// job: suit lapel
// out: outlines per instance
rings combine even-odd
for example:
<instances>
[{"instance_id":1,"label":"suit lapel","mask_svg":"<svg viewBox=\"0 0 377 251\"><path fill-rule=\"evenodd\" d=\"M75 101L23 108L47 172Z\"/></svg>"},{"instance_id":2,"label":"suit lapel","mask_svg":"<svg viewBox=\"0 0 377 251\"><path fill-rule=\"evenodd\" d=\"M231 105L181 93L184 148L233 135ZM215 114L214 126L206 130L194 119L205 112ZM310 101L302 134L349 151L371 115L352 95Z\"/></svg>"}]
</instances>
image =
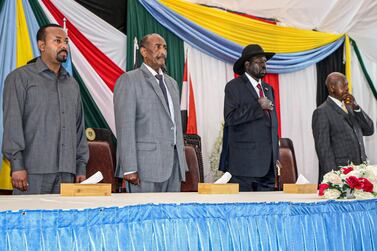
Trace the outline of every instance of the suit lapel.
<instances>
[{"instance_id":1,"label":"suit lapel","mask_svg":"<svg viewBox=\"0 0 377 251\"><path fill-rule=\"evenodd\" d=\"M256 100L258 99L258 95L255 90L253 86L245 74L245 72L242 76L241 74L241 77L243 81L246 86L246 87L250 92L252 95Z\"/></svg>"},{"instance_id":2,"label":"suit lapel","mask_svg":"<svg viewBox=\"0 0 377 251\"><path fill-rule=\"evenodd\" d=\"M342 116L352 129L353 129L353 126L351 121L347 113L345 113L333 100L332 101L330 97L328 97L326 102L327 102L332 109L336 112Z\"/></svg>"},{"instance_id":3,"label":"suit lapel","mask_svg":"<svg viewBox=\"0 0 377 251\"><path fill-rule=\"evenodd\" d=\"M271 88L268 84L263 81L261 81L263 90L266 97L270 100L274 102L273 95Z\"/></svg>"},{"instance_id":4,"label":"suit lapel","mask_svg":"<svg viewBox=\"0 0 377 251\"><path fill-rule=\"evenodd\" d=\"M170 114L169 110L168 105L165 100L164 96L161 89L158 84L156 78L152 74L145 66L143 63L140 68L142 71L145 78L146 82L150 84L155 92L159 98L162 105L169 116L170 118ZM166 82L166 79L165 80Z\"/></svg>"}]
</instances>

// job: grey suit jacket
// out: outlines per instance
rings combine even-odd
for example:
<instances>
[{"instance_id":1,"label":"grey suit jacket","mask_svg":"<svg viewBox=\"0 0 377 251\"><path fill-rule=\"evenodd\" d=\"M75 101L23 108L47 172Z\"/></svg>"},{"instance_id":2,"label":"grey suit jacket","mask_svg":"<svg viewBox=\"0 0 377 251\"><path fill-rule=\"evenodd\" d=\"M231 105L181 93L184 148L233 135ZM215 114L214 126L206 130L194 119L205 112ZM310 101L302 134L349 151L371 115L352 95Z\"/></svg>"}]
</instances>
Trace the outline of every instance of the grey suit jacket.
<instances>
[{"instance_id":1,"label":"grey suit jacket","mask_svg":"<svg viewBox=\"0 0 377 251\"><path fill-rule=\"evenodd\" d=\"M316 150L319 160L320 167L319 180L321 182L324 174L341 166L347 165L350 161L354 164L360 164L367 159L363 141L363 136L368 136L374 134L374 127L373 122L364 111L358 112L348 109L348 114L343 111L329 96L326 101L315 110L312 117L312 127Z\"/></svg>"},{"instance_id":2,"label":"grey suit jacket","mask_svg":"<svg viewBox=\"0 0 377 251\"><path fill-rule=\"evenodd\" d=\"M143 64L140 68L123 74L117 81L114 93L114 101L115 117L117 137L117 160L116 177L122 177L125 172L137 171L141 180L151 182L165 182L171 175L174 162L174 125L162 92L155 78ZM165 83L171 96L174 107L174 114L176 129L176 146L178 154L180 172L182 176L182 180L185 180L185 172L187 168L185 159L179 101L179 93L176 81L169 76L164 74Z\"/></svg>"}]
</instances>

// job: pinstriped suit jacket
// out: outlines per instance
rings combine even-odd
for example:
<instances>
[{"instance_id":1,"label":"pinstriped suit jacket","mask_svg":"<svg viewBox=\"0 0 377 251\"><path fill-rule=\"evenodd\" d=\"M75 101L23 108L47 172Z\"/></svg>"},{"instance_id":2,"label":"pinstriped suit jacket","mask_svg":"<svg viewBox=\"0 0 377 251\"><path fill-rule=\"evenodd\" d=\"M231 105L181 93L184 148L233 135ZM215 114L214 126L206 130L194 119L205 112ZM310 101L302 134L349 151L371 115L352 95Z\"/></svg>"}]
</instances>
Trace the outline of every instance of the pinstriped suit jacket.
<instances>
[{"instance_id":1,"label":"pinstriped suit jacket","mask_svg":"<svg viewBox=\"0 0 377 251\"><path fill-rule=\"evenodd\" d=\"M366 113L362 110L359 112L355 112L347 107L348 114L343 111L329 96L326 101L315 110L312 117L312 127L315 144L315 148L318 156L320 166L319 171L319 182L321 182L324 174L340 166L348 165L350 161L355 164L360 164L367 159L364 146L363 136L368 136L374 134L374 127L373 122Z\"/></svg>"}]
</instances>

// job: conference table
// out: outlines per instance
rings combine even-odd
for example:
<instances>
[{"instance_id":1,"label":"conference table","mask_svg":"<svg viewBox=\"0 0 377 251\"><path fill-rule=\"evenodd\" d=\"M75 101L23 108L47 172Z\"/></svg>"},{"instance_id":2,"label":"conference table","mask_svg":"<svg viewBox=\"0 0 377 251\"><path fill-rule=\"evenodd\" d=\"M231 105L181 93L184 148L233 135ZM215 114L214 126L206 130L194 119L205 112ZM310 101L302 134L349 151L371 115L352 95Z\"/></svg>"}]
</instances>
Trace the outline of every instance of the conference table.
<instances>
[{"instance_id":1,"label":"conference table","mask_svg":"<svg viewBox=\"0 0 377 251\"><path fill-rule=\"evenodd\" d=\"M377 250L377 200L322 200L315 194L286 194L282 192L243 192L238 194L226 195L203 195L195 193L174 193L114 194L102 197L63 197L55 195L0 196L0 250Z\"/></svg>"}]
</instances>

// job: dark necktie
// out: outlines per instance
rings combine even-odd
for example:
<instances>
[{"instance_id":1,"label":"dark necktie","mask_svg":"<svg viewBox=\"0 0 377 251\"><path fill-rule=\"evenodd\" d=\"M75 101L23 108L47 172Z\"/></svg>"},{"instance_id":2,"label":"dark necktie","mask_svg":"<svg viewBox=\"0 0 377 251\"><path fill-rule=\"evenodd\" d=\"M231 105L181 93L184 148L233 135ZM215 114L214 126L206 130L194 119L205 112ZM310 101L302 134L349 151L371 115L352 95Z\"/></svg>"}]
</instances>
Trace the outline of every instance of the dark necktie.
<instances>
[{"instance_id":1,"label":"dark necktie","mask_svg":"<svg viewBox=\"0 0 377 251\"><path fill-rule=\"evenodd\" d=\"M155 75L155 76L159 81L159 85L161 89L165 99L167 105L167 107L169 103L168 102L167 91L163 81L163 76L159 74Z\"/></svg>"},{"instance_id":2,"label":"dark necktie","mask_svg":"<svg viewBox=\"0 0 377 251\"><path fill-rule=\"evenodd\" d=\"M258 82L257 87L259 90L259 94L260 98L265 97L265 96L260 83L259 84ZM270 110L265 109L264 111L268 118L270 119L271 117Z\"/></svg>"}]
</instances>

